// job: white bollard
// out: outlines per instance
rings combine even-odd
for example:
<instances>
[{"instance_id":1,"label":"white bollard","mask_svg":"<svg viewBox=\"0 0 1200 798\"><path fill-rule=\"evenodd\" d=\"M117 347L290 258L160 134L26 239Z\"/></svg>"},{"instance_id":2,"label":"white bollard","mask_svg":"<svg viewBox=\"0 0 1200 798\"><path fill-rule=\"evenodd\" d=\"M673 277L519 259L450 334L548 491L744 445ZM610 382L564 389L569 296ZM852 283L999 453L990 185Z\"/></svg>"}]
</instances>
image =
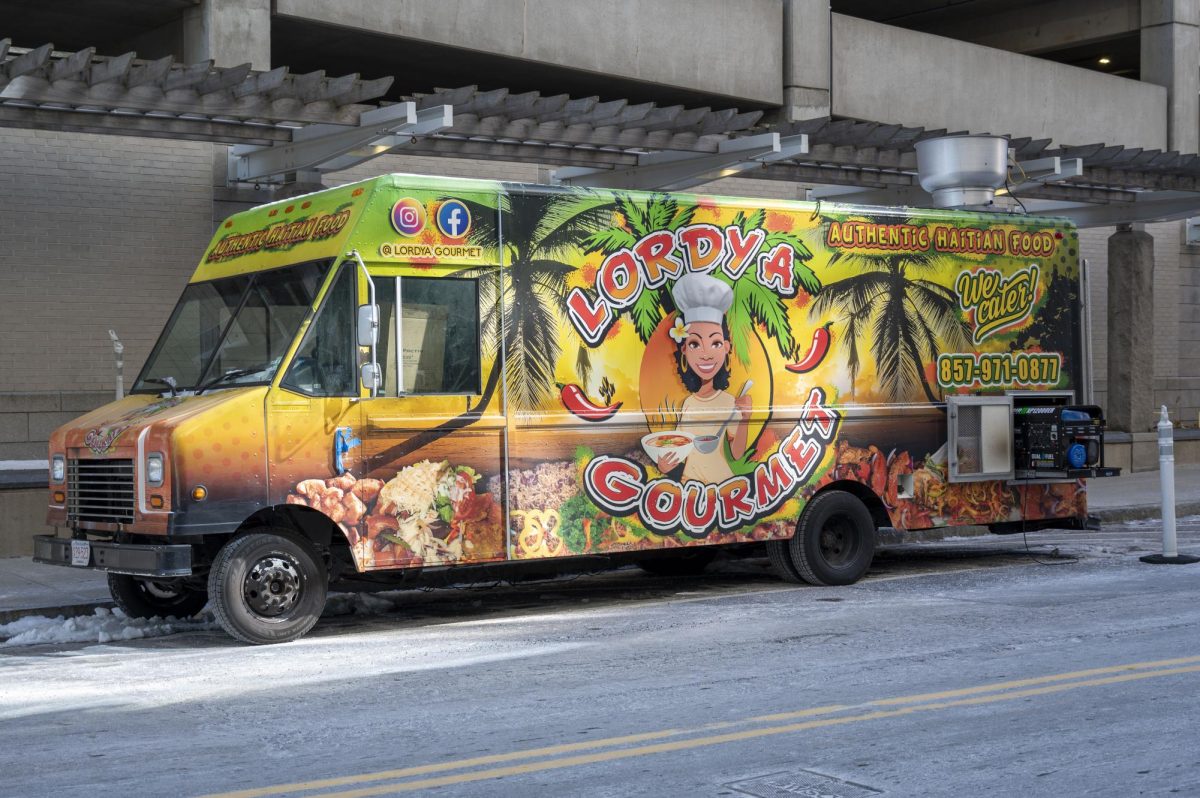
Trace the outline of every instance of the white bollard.
<instances>
[{"instance_id":1,"label":"white bollard","mask_svg":"<svg viewBox=\"0 0 1200 798\"><path fill-rule=\"evenodd\" d=\"M1160 485L1162 500L1163 550L1161 555L1151 555L1140 558L1144 562L1156 564L1183 564L1200 562L1200 558L1187 555L1179 555L1177 549L1177 533L1175 511L1174 458L1173 449L1173 425L1169 418L1167 407L1163 405L1161 409L1161 415L1157 426L1160 470Z\"/></svg>"},{"instance_id":2,"label":"white bollard","mask_svg":"<svg viewBox=\"0 0 1200 798\"><path fill-rule=\"evenodd\" d=\"M1164 404L1161 409L1161 415L1157 426L1160 473L1160 484L1162 501L1163 541L1163 557L1177 557L1177 533L1175 513L1175 495L1173 441L1173 426L1169 418L1167 408Z\"/></svg>"}]
</instances>

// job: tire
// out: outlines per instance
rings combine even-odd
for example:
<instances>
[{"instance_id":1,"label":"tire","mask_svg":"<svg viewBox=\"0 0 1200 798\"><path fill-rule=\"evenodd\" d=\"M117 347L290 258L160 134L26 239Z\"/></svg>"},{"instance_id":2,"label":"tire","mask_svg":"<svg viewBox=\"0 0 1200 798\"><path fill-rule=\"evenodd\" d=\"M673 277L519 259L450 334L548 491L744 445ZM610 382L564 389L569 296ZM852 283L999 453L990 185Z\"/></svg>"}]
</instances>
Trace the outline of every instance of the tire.
<instances>
[{"instance_id":1,"label":"tire","mask_svg":"<svg viewBox=\"0 0 1200 798\"><path fill-rule=\"evenodd\" d=\"M780 579L793 583L806 583L793 564L789 550L790 540L771 540L766 542L766 549L772 570Z\"/></svg>"},{"instance_id":2,"label":"tire","mask_svg":"<svg viewBox=\"0 0 1200 798\"><path fill-rule=\"evenodd\" d=\"M788 548L793 566L804 581L817 586L848 585L858 581L871 566L875 545L876 529L870 512L860 499L849 493L838 490L827 490L812 499L801 516L796 533L790 541Z\"/></svg>"},{"instance_id":3,"label":"tire","mask_svg":"<svg viewBox=\"0 0 1200 798\"><path fill-rule=\"evenodd\" d=\"M218 553L209 575L209 591L216 620L229 635L243 642L258 645L292 641L307 633L317 622L325 605L328 583L326 569L313 549L307 542L284 533L263 532L248 534L231 540Z\"/></svg>"},{"instance_id":4,"label":"tire","mask_svg":"<svg viewBox=\"0 0 1200 798\"><path fill-rule=\"evenodd\" d=\"M670 554L655 556L640 560L636 565L644 571L655 576L689 576L701 574L715 560L716 552L709 549L697 549L690 551L674 552Z\"/></svg>"},{"instance_id":5,"label":"tire","mask_svg":"<svg viewBox=\"0 0 1200 798\"><path fill-rule=\"evenodd\" d=\"M191 618L200 612L209 601L206 590L186 587L182 580L158 580L139 578L130 575L109 573L107 577L109 591L118 607L129 617L138 618L168 617Z\"/></svg>"}]
</instances>

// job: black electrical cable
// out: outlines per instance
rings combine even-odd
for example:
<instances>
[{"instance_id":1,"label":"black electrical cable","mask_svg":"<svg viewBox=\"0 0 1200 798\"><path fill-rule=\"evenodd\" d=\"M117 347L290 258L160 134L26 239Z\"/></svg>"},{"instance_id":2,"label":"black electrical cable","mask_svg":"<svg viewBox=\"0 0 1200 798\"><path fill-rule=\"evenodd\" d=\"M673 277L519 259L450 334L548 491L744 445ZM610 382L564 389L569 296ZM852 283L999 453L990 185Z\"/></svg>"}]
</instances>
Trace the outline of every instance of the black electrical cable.
<instances>
[{"instance_id":1,"label":"black electrical cable","mask_svg":"<svg viewBox=\"0 0 1200 798\"><path fill-rule=\"evenodd\" d=\"M1027 502L1029 490L1032 483L1031 478L1026 478L1022 487L1021 518L1021 530L1027 556L1040 565L1062 565L1075 563L1079 562L1079 558L1073 556L1057 558L1056 562L1046 561L1038 558L1032 551L1029 545L1027 537Z\"/></svg>"},{"instance_id":2,"label":"black electrical cable","mask_svg":"<svg viewBox=\"0 0 1200 798\"><path fill-rule=\"evenodd\" d=\"M1028 215L1028 211L1019 197L1013 194L1009 174L1009 170L1005 171L1005 188L1007 193L1020 207L1023 214ZM1021 170L1023 179L1027 177L1023 168L1014 158L1012 164Z\"/></svg>"}]
</instances>

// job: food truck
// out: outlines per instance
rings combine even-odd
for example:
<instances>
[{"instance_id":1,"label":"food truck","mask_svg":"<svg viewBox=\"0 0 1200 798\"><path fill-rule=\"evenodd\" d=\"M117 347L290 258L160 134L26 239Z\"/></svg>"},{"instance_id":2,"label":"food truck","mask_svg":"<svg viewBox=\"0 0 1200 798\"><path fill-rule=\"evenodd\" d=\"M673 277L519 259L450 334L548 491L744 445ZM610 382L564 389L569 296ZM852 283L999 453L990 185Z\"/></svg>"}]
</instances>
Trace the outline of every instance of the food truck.
<instances>
[{"instance_id":1,"label":"food truck","mask_svg":"<svg viewBox=\"0 0 1200 798\"><path fill-rule=\"evenodd\" d=\"M56 533L34 538L37 561L106 571L117 604L134 616L197 614L207 603L228 633L249 644L293 640L317 623L330 583L352 577L390 583L465 567L630 560L656 571L699 570L720 547L763 548L781 578L821 585L853 584L872 563L876 530L985 525L998 532L1081 525L1087 517L1085 478L1104 475L1102 412L1081 402L1084 373L1078 233L1062 220L1019 215L860 207L388 175L254 208L221 223L128 395L59 428L50 439L49 523Z\"/></svg>"}]
</instances>

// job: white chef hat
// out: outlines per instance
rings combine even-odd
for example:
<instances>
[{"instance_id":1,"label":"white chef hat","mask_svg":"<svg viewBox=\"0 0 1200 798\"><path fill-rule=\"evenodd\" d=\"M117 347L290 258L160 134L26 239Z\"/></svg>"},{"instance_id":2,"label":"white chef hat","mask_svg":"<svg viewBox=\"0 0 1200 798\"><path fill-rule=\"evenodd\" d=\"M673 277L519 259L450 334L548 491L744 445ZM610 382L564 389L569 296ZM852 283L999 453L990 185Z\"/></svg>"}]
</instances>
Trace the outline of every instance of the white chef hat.
<instances>
[{"instance_id":1,"label":"white chef hat","mask_svg":"<svg viewBox=\"0 0 1200 798\"><path fill-rule=\"evenodd\" d=\"M722 323L725 313L733 303L733 288L722 281L705 274L688 273L676 281L672 293L675 305L682 314L685 323L700 322Z\"/></svg>"}]
</instances>

